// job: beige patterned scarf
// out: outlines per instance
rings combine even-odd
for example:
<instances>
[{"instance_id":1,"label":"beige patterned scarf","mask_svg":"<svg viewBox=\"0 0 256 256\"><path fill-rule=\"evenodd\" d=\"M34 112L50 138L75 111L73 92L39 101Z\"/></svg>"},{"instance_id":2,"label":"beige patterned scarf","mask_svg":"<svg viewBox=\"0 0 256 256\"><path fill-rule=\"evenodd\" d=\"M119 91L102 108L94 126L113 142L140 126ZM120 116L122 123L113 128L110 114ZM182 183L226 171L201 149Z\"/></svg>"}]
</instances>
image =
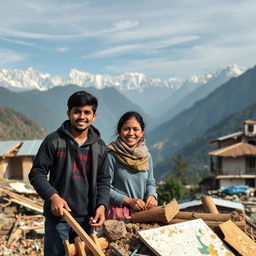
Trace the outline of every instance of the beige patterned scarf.
<instances>
[{"instance_id":1,"label":"beige patterned scarf","mask_svg":"<svg viewBox=\"0 0 256 256\"><path fill-rule=\"evenodd\" d=\"M140 141L140 142L133 147L129 147L122 141L120 137L117 137L116 141L113 142L107 147L109 151L113 154L116 159L124 165L131 170L136 171L147 171L149 170L148 161L148 149L145 143L145 141L143 137Z\"/></svg>"}]
</instances>

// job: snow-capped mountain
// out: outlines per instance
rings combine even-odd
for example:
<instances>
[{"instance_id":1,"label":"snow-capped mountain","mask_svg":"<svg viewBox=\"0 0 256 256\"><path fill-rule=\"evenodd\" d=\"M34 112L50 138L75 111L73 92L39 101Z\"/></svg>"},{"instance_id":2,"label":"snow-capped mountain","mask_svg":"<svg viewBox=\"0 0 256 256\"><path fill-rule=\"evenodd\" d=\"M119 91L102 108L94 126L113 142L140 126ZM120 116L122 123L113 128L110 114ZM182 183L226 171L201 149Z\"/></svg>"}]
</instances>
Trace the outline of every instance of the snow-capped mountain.
<instances>
[{"instance_id":1,"label":"snow-capped mountain","mask_svg":"<svg viewBox=\"0 0 256 256\"><path fill-rule=\"evenodd\" d=\"M114 87L122 91L133 90L140 92L144 91L147 88L157 88L162 87L171 89L171 91L175 91L179 89L184 85L196 87L206 82L219 72L210 74L198 75L193 75L187 79L171 78L164 80L150 78L141 73L126 73L119 76L115 76L96 74L97 75L81 71L75 69L71 70L66 79L59 76L52 76L47 73L43 73L30 67L26 71L14 69L12 70L0 69L0 86L7 88L13 91L22 91L34 89L43 91L53 87L69 84L75 84L84 87L93 87L100 89L107 87ZM225 69L226 70L226 75L231 77L239 75L243 72L243 68L236 65L232 65Z\"/></svg>"}]
</instances>

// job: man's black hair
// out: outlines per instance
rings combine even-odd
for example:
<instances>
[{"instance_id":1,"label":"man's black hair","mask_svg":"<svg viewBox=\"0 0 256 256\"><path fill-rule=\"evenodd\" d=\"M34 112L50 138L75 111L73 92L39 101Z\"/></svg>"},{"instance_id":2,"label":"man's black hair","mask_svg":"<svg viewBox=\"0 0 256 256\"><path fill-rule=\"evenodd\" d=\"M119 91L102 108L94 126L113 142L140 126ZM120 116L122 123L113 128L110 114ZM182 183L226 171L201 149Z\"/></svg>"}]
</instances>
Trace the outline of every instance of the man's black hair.
<instances>
[{"instance_id":1,"label":"man's black hair","mask_svg":"<svg viewBox=\"0 0 256 256\"><path fill-rule=\"evenodd\" d=\"M69 97L67 105L68 105L68 109L69 111L74 107L88 106L92 106L94 112L95 114L98 106L98 102L96 98L96 97L91 94L86 92L87 91L79 91L74 93Z\"/></svg>"}]
</instances>

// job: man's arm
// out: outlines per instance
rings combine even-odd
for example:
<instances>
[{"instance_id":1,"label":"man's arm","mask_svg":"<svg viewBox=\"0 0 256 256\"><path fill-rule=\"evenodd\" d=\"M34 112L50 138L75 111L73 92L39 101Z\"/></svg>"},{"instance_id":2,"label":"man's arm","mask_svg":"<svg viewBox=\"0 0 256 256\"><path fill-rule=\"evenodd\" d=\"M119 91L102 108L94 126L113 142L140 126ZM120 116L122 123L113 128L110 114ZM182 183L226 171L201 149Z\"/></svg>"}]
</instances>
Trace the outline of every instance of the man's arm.
<instances>
[{"instance_id":1,"label":"man's arm","mask_svg":"<svg viewBox=\"0 0 256 256\"><path fill-rule=\"evenodd\" d=\"M54 159L54 153L55 151L53 147L47 138L42 142L42 143L35 158L32 168L29 174L29 179L31 184L40 196L45 200L49 200L52 195L56 193L57 195L58 193L54 187L49 183L47 176L49 172L53 165Z\"/></svg>"}]
</instances>

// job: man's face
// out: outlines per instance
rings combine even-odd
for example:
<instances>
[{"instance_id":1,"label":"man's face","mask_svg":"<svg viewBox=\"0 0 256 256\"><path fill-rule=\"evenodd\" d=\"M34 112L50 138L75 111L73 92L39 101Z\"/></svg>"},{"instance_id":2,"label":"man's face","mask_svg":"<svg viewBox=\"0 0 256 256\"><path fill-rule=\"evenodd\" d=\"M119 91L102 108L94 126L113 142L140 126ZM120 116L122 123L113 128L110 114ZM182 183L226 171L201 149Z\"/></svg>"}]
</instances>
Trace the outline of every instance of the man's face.
<instances>
[{"instance_id":1,"label":"man's face","mask_svg":"<svg viewBox=\"0 0 256 256\"><path fill-rule=\"evenodd\" d=\"M87 105L85 106L78 107L74 107L69 111L67 111L67 114L71 124L72 128L76 130L77 131L82 132L88 129L96 117L96 115L93 111L93 107L89 105Z\"/></svg>"}]
</instances>

